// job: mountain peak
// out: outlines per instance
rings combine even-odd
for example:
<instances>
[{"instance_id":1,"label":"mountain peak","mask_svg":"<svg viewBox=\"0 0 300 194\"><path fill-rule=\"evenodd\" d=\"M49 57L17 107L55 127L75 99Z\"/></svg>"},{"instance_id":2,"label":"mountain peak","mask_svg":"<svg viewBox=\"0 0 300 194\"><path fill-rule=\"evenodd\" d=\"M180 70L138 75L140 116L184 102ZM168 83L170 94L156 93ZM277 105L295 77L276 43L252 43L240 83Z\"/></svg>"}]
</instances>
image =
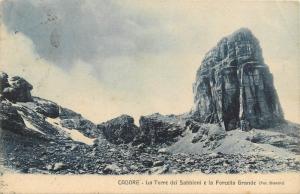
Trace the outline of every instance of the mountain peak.
<instances>
[{"instance_id":1,"label":"mountain peak","mask_svg":"<svg viewBox=\"0 0 300 194\"><path fill-rule=\"evenodd\" d=\"M252 32L249 28L243 27L235 31L230 35L229 36L233 38L236 37L244 36L245 37L249 38L253 38L254 36Z\"/></svg>"},{"instance_id":2,"label":"mountain peak","mask_svg":"<svg viewBox=\"0 0 300 194\"><path fill-rule=\"evenodd\" d=\"M230 35L221 39L214 48L211 49L205 56L200 67L197 72L196 81L193 87L194 95L194 104L193 113L200 121L207 122L215 122L223 124L227 130L234 129L238 127L245 128L261 128L268 127L278 121L283 120L283 115L277 94L273 82L273 77L269 70L267 65L263 62L262 51L259 42L249 29L245 28L241 28Z\"/></svg>"}]
</instances>

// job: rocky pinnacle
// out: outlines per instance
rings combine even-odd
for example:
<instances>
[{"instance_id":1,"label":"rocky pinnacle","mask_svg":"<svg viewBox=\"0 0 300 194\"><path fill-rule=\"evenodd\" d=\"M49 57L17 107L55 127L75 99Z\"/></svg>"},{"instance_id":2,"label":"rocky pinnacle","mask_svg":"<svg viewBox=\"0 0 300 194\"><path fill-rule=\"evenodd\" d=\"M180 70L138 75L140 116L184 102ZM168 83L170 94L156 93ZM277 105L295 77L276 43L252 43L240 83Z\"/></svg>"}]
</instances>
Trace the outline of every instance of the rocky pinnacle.
<instances>
[{"instance_id":1,"label":"rocky pinnacle","mask_svg":"<svg viewBox=\"0 0 300 194\"><path fill-rule=\"evenodd\" d=\"M284 120L283 113L280 104L273 82L273 77L264 61L261 48L259 42L249 29L243 28L224 38L213 48L206 54L197 73L195 82L193 86L194 100L194 105L192 111L194 118L202 122L213 123L219 123L227 130L235 129L239 127L244 130L252 128L265 128Z\"/></svg>"}]
</instances>

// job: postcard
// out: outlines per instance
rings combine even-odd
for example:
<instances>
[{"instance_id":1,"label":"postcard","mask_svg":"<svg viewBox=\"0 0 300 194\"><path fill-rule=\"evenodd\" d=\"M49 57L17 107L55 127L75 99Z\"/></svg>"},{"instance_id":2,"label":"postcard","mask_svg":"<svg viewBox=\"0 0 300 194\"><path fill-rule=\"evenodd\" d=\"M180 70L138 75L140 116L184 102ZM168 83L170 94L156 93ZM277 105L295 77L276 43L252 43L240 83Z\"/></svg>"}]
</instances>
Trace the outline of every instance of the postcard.
<instances>
[{"instance_id":1,"label":"postcard","mask_svg":"<svg viewBox=\"0 0 300 194\"><path fill-rule=\"evenodd\" d=\"M239 1L123 0L1 0L0 5L0 146L0 193L300 193L300 84L299 68L300 38L299 1Z\"/></svg>"}]
</instances>

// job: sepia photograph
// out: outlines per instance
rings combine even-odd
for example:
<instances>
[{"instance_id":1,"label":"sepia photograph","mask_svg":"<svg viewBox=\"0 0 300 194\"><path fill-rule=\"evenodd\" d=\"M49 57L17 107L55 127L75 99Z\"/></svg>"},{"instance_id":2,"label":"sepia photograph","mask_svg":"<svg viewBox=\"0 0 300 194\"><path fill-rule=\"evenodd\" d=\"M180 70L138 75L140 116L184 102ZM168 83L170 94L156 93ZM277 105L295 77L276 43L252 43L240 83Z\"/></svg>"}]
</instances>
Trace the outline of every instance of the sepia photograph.
<instances>
[{"instance_id":1,"label":"sepia photograph","mask_svg":"<svg viewBox=\"0 0 300 194\"><path fill-rule=\"evenodd\" d=\"M300 168L300 1L249 1L227 0L218 1L198 0L123 0L0 0L0 193L223 193L238 192L261 193L300 193Z\"/></svg>"}]
</instances>

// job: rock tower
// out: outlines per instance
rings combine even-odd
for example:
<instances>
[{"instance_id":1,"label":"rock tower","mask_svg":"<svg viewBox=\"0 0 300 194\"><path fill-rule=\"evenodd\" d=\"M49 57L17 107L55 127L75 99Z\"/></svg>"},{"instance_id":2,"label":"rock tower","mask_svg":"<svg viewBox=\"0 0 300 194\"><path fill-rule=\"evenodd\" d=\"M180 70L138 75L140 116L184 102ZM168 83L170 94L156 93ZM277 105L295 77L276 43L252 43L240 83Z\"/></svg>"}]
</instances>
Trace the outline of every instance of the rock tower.
<instances>
[{"instance_id":1,"label":"rock tower","mask_svg":"<svg viewBox=\"0 0 300 194\"><path fill-rule=\"evenodd\" d=\"M192 111L193 116L198 120L202 122L215 123L220 123L227 130L235 129L239 127L244 130L252 128L265 128L284 120L283 114L273 82L273 77L264 61L261 48L258 41L249 29L243 28L224 38L212 49L206 54L199 69L198 69L195 83L193 84L194 100L194 105Z\"/></svg>"}]
</instances>

